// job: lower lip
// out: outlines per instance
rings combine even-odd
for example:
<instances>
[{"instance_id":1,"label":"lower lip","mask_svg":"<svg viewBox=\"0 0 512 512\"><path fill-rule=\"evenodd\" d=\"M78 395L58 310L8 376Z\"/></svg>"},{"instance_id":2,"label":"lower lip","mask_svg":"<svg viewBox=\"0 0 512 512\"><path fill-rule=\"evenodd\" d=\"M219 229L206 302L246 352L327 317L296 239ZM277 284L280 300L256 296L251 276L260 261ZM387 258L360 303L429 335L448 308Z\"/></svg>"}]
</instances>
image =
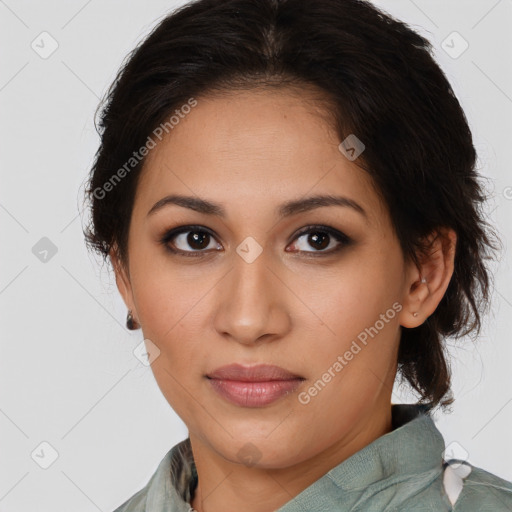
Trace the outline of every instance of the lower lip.
<instances>
[{"instance_id":1,"label":"lower lip","mask_svg":"<svg viewBox=\"0 0 512 512\"><path fill-rule=\"evenodd\" d=\"M246 382L229 380L213 379L208 378L214 390L225 399L234 404L245 407L261 407L267 405L296 390L303 381L303 379L281 380L275 381L253 382Z\"/></svg>"}]
</instances>

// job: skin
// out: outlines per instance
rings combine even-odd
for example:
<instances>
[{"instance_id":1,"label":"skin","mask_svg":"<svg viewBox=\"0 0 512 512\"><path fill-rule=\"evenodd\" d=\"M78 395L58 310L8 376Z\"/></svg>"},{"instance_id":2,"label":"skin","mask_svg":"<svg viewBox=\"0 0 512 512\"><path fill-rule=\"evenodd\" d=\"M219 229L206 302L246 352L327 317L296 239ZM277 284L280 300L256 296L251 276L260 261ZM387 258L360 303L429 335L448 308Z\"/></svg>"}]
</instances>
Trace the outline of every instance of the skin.
<instances>
[{"instance_id":1,"label":"skin","mask_svg":"<svg viewBox=\"0 0 512 512\"><path fill-rule=\"evenodd\" d=\"M143 333L161 352L151 365L156 381L168 402L188 427L199 479L192 505L199 512L243 511L256 512L276 510L348 457L391 430L391 395L397 367L397 352L402 327L415 328L434 312L445 292L453 272L455 233L446 229L433 243L431 255L422 259L421 268L405 261L386 207L373 189L370 176L338 151L339 139L321 114L291 90L261 90L198 98L198 104L148 155L137 190L130 225L127 266L111 251L117 284L124 301L142 327ZM235 362L276 364L306 379L298 390L265 407L249 408L228 403L214 391L205 375L218 367ZM297 394L310 388L349 348L360 332L371 326L397 302L403 307L307 405L299 402ZM343 195L355 201L366 211L366 217L349 207L326 206L280 219L274 211L284 202L319 194ZM199 197L221 204L227 212L224 219L171 204L148 216L153 204L171 193ZM202 246L187 244L186 233L169 242L182 251L201 253L199 257L173 255L158 241L169 229L198 224L214 233ZM299 229L312 225L332 227L354 240L348 246L328 236L324 247L308 242L308 234L297 237ZM252 237L263 250L250 264L235 251L245 238ZM239 454L249 453L248 442L258 449L250 464L244 464ZM327 254L341 244L341 251Z\"/></svg>"}]
</instances>

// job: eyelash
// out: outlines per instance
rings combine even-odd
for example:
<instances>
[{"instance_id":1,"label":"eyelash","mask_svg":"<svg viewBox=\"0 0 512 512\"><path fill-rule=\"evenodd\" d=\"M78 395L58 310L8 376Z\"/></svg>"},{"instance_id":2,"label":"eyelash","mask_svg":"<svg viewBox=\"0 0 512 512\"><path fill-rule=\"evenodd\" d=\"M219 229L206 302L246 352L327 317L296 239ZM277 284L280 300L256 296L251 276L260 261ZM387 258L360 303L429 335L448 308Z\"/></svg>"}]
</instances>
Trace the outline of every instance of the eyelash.
<instances>
[{"instance_id":1,"label":"eyelash","mask_svg":"<svg viewBox=\"0 0 512 512\"><path fill-rule=\"evenodd\" d=\"M295 235L292 242L306 234L315 233L324 233L329 235L341 244L337 248L326 251L296 251L300 253L305 253L313 257L332 255L338 252L345 247L352 244L353 240L343 233L333 228L326 226L315 225L308 226ZM202 257L207 252L204 250L200 250L184 251L172 248L169 243L180 234L192 232L199 233L206 233L215 239L215 235L209 230L201 226L182 226L168 231L161 237L159 241L167 251L173 254L186 257Z\"/></svg>"}]
</instances>

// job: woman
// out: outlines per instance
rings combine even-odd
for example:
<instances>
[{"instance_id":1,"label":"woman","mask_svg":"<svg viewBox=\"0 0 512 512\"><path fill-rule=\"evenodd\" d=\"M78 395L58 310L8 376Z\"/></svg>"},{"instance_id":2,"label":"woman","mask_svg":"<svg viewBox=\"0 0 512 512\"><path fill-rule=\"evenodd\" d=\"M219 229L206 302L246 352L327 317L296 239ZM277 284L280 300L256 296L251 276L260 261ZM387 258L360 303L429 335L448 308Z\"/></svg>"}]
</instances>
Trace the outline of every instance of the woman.
<instances>
[{"instance_id":1,"label":"woman","mask_svg":"<svg viewBox=\"0 0 512 512\"><path fill-rule=\"evenodd\" d=\"M512 484L462 460L445 461L445 444L431 417L432 409L453 403L443 338L477 332L488 298L490 274L483 261L494 248L492 229L479 214L484 195L474 168L476 156L466 118L446 78L429 53L430 43L405 25L365 2L356 0L198 0L169 15L131 55L112 86L100 121L101 141L89 182L92 217L86 240L113 264L118 288L128 308L127 328L142 328L149 363L163 395L188 427L189 437L168 452L147 485L118 508L116 512L310 511L512 510ZM391 404L392 387L398 374L420 395L417 405Z\"/></svg>"}]
</instances>

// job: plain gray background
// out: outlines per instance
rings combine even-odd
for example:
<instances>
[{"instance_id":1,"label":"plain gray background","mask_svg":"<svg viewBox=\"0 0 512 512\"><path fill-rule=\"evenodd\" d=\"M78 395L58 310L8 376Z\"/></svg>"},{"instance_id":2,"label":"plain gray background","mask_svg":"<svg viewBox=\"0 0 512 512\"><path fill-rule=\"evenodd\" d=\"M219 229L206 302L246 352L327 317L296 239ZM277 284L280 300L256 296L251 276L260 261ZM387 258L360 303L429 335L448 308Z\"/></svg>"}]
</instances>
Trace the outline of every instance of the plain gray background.
<instances>
[{"instance_id":1,"label":"plain gray background","mask_svg":"<svg viewBox=\"0 0 512 512\"><path fill-rule=\"evenodd\" d=\"M0 128L1 152L0 221L1 225L0 306L2 322L0 385L1 470L0 477L0 511L76 512L111 511L144 486L167 451L187 434L186 428L164 399L149 369L132 354L142 339L141 330L131 333L124 328L126 311L111 276L85 248L81 227L87 215L83 207L83 185L99 142L93 123L95 109L126 55L165 14L184 2L156 0L133 2L85 0L64 1L0 0L0 37L2 53L0 72ZM489 179L494 198L487 208L487 215L500 232L506 249L496 273L492 309L478 343L448 340L453 360L455 402L452 415L436 416L437 424L454 455L512 481L512 404L510 327L512 315L512 284L508 246L512 236L511 116L512 112L511 39L512 0L388 0L374 2L428 37L468 117L480 157L479 168ZM407 394L397 389L393 401L407 400Z\"/></svg>"}]
</instances>

